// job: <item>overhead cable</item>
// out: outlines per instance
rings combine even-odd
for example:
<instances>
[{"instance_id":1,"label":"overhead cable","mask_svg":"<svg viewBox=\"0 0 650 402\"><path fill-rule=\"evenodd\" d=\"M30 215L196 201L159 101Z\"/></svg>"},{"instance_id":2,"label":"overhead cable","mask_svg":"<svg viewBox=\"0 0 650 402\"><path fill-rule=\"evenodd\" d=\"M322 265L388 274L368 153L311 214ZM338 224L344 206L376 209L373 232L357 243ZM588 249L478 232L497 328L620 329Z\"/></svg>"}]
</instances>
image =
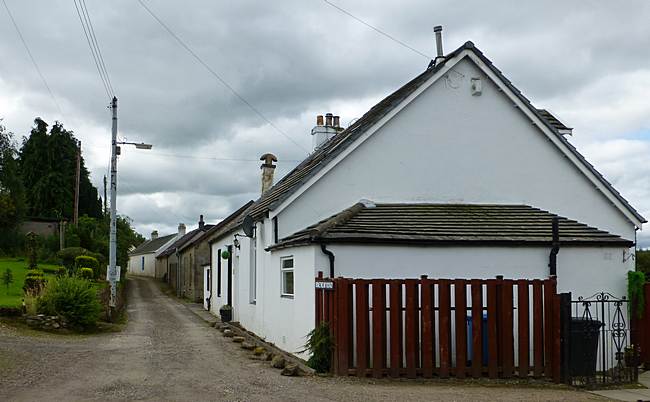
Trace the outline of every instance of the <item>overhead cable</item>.
<instances>
[{"instance_id":1,"label":"overhead cable","mask_svg":"<svg viewBox=\"0 0 650 402\"><path fill-rule=\"evenodd\" d=\"M222 77L213 69L195 52L166 24L141 0L137 0L140 4L175 40L200 64L216 79L243 103L277 132L282 135L302 150L308 153L309 151L278 127L252 104L239 93Z\"/></svg>"}]
</instances>

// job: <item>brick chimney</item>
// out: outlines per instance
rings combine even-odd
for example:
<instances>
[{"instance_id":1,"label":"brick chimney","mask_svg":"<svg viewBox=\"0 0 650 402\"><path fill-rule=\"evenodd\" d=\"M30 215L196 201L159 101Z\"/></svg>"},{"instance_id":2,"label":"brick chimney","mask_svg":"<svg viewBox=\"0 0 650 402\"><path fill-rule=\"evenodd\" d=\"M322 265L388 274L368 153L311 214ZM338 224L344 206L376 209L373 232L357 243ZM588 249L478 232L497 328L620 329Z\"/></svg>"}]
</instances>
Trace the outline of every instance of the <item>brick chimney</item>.
<instances>
[{"instance_id":1,"label":"brick chimney","mask_svg":"<svg viewBox=\"0 0 650 402\"><path fill-rule=\"evenodd\" d=\"M159 231L155 230L151 232L151 240L157 239L158 237L158 232Z\"/></svg>"},{"instance_id":2,"label":"brick chimney","mask_svg":"<svg viewBox=\"0 0 650 402\"><path fill-rule=\"evenodd\" d=\"M327 113L324 120L322 115L318 115L316 125L311 131L312 139L312 150L314 151L320 147L324 143L344 129L340 125L340 116L335 116L331 113Z\"/></svg>"},{"instance_id":3,"label":"brick chimney","mask_svg":"<svg viewBox=\"0 0 650 402\"><path fill-rule=\"evenodd\" d=\"M186 231L186 227L184 223L179 223L178 228L178 234L181 236L185 235Z\"/></svg>"},{"instance_id":4,"label":"brick chimney","mask_svg":"<svg viewBox=\"0 0 650 402\"><path fill-rule=\"evenodd\" d=\"M277 161L277 157L271 153L267 153L262 155L260 159L265 162L261 166L262 173L261 184L261 194L263 194L270 189L273 185L274 173L276 166L272 163Z\"/></svg>"},{"instance_id":5,"label":"brick chimney","mask_svg":"<svg viewBox=\"0 0 650 402\"><path fill-rule=\"evenodd\" d=\"M203 229L205 225L203 218L203 215L200 215L200 218L198 224L198 228L199 230L203 230Z\"/></svg>"}]
</instances>

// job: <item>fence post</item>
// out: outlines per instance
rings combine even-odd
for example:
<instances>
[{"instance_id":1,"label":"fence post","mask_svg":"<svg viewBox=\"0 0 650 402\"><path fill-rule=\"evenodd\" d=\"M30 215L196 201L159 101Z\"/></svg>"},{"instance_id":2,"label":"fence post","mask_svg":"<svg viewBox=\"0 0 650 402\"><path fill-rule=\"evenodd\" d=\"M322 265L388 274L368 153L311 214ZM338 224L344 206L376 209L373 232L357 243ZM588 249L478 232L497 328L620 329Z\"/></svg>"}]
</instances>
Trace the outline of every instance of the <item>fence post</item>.
<instances>
[{"instance_id":1,"label":"fence post","mask_svg":"<svg viewBox=\"0 0 650 402\"><path fill-rule=\"evenodd\" d=\"M571 293L560 293L560 321L561 345L560 382L570 385L572 381L570 374L569 366L570 362L569 358L570 354L570 333L571 311Z\"/></svg>"}]
</instances>

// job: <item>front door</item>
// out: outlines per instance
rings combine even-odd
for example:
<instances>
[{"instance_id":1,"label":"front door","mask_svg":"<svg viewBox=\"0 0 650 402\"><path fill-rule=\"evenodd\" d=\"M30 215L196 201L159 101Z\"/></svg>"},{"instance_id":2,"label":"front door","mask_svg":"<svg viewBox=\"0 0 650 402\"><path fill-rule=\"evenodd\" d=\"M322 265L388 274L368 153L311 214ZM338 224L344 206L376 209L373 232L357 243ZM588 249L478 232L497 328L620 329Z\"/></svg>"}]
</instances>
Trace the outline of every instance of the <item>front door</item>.
<instances>
[{"instance_id":1,"label":"front door","mask_svg":"<svg viewBox=\"0 0 650 402\"><path fill-rule=\"evenodd\" d=\"M209 266L203 266L203 301L204 309L210 310L211 298L211 271Z\"/></svg>"}]
</instances>

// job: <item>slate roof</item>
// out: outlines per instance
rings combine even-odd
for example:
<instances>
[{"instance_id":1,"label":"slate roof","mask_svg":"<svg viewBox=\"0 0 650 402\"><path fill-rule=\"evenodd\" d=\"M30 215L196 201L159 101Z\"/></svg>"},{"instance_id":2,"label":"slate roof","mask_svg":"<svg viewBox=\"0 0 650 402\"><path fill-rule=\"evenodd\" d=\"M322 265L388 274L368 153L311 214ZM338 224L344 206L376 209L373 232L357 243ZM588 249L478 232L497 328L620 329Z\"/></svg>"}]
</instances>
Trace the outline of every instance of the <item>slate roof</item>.
<instances>
[{"instance_id":1,"label":"slate roof","mask_svg":"<svg viewBox=\"0 0 650 402\"><path fill-rule=\"evenodd\" d=\"M209 238L218 238L224 234L240 226L244 218L249 211L254 202L255 201L251 200L237 210L207 231L200 237L194 240L193 243L197 243L205 240Z\"/></svg>"},{"instance_id":2,"label":"slate roof","mask_svg":"<svg viewBox=\"0 0 650 402\"><path fill-rule=\"evenodd\" d=\"M130 252L129 255L138 255L142 254L153 253L161 247L175 236L175 233L170 235L163 236L155 239L151 239L146 241Z\"/></svg>"},{"instance_id":3,"label":"slate roof","mask_svg":"<svg viewBox=\"0 0 650 402\"><path fill-rule=\"evenodd\" d=\"M565 218L540 209L525 205L443 204L376 204L361 202L329 218L282 239L270 249L313 243L374 243L420 245L445 245L456 244L479 245L549 245L552 241L552 219L558 216L560 241L561 245L606 245L631 247L635 243L631 241L576 221Z\"/></svg>"},{"instance_id":4,"label":"slate roof","mask_svg":"<svg viewBox=\"0 0 650 402\"><path fill-rule=\"evenodd\" d=\"M175 252L177 248L181 248L186 243L194 239L198 235L202 232L206 231L213 227L213 225L209 225L205 224L202 230L198 228L188 232L182 236L174 242L156 257L159 258L166 257L171 255Z\"/></svg>"},{"instance_id":5,"label":"slate roof","mask_svg":"<svg viewBox=\"0 0 650 402\"><path fill-rule=\"evenodd\" d=\"M428 69L397 90L374 106L352 125L326 142L279 181L261 197L257 200L250 210L252 217L257 220L263 218L266 212L274 208L285 200L296 191L308 180L383 117L396 107L444 66L447 61L465 50L470 50L481 59L530 110L534 114L556 135L588 170L592 172L601 183L641 222L647 222L622 196L568 141L558 130L556 122L548 120L492 63L473 43L469 41L446 56L445 60L435 65L431 65Z\"/></svg>"},{"instance_id":6,"label":"slate roof","mask_svg":"<svg viewBox=\"0 0 650 402\"><path fill-rule=\"evenodd\" d=\"M568 127L547 110L545 109L536 109L539 114L550 124L560 132L567 130L569 131L573 129L572 128Z\"/></svg>"}]
</instances>

